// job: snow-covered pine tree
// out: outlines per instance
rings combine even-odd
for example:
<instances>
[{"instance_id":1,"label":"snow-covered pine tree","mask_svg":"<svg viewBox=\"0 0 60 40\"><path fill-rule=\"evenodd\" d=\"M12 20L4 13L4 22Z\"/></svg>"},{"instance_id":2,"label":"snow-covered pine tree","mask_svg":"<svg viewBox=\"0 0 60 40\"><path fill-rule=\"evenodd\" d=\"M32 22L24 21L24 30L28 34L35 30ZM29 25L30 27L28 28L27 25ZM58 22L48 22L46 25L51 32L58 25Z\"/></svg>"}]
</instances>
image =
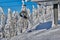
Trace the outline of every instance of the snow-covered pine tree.
<instances>
[{"instance_id":1,"label":"snow-covered pine tree","mask_svg":"<svg viewBox=\"0 0 60 40\"><path fill-rule=\"evenodd\" d=\"M17 22L19 18L19 15L17 11L14 11L12 16L13 28L14 32L14 36L18 35L17 34L17 28L18 30L17 26Z\"/></svg>"},{"instance_id":2,"label":"snow-covered pine tree","mask_svg":"<svg viewBox=\"0 0 60 40\"><path fill-rule=\"evenodd\" d=\"M1 18L1 23L2 31L3 37L5 37L4 33L5 23L5 18L6 20L4 13L2 13Z\"/></svg>"},{"instance_id":3,"label":"snow-covered pine tree","mask_svg":"<svg viewBox=\"0 0 60 40\"><path fill-rule=\"evenodd\" d=\"M3 38L4 37L4 33L5 21L5 16L2 8L0 7L1 19L0 31L0 38Z\"/></svg>"},{"instance_id":4,"label":"snow-covered pine tree","mask_svg":"<svg viewBox=\"0 0 60 40\"><path fill-rule=\"evenodd\" d=\"M27 18L28 25L27 23L28 27L26 31L27 33L30 29L31 31L32 25L31 20L31 16L30 9L28 8L26 8L28 20Z\"/></svg>"},{"instance_id":5,"label":"snow-covered pine tree","mask_svg":"<svg viewBox=\"0 0 60 40\"><path fill-rule=\"evenodd\" d=\"M37 13L38 23L40 23L41 15L40 11L41 12L40 10L40 6L42 5L38 4L37 7Z\"/></svg>"},{"instance_id":6,"label":"snow-covered pine tree","mask_svg":"<svg viewBox=\"0 0 60 40\"><path fill-rule=\"evenodd\" d=\"M32 22L34 26L36 23L36 13L37 15L36 11L37 11L35 7L34 6L33 4L32 8L33 6L32 15Z\"/></svg>"},{"instance_id":7,"label":"snow-covered pine tree","mask_svg":"<svg viewBox=\"0 0 60 40\"><path fill-rule=\"evenodd\" d=\"M5 38L10 38L14 36L14 33L12 20L12 13L9 7L8 11L7 22L4 29L5 31Z\"/></svg>"}]
</instances>

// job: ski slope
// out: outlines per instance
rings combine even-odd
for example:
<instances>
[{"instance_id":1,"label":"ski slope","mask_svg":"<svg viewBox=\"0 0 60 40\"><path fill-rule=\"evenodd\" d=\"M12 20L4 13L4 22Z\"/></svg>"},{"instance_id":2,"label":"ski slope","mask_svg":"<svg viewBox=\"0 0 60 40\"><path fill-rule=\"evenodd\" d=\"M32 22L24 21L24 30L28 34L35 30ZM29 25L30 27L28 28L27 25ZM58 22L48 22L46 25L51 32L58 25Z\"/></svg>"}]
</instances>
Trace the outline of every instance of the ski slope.
<instances>
[{"instance_id":1,"label":"ski slope","mask_svg":"<svg viewBox=\"0 0 60 40\"><path fill-rule=\"evenodd\" d=\"M37 31L30 33L26 33L15 37L9 40L60 40L60 28L56 28L58 29L50 30L45 30L45 32L38 31L37 33ZM44 31L43 29L42 31ZM40 34L40 32L41 32L41 33ZM33 33L34 33L34 34L33 35Z\"/></svg>"},{"instance_id":2,"label":"ski slope","mask_svg":"<svg viewBox=\"0 0 60 40\"><path fill-rule=\"evenodd\" d=\"M50 29L52 24L51 20L50 22L48 22L41 24L38 25L35 30L29 33L23 33L10 39L11 40L60 40L60 27L56 29ZM58 21L58 24L60 24L60 21ZM46 27L45 28L45 26L46 26ZM42 27L42 28L41 29L41 27ZM47 31L47 29L48 29L48 30Z\"/></svg>"}]
</instances>

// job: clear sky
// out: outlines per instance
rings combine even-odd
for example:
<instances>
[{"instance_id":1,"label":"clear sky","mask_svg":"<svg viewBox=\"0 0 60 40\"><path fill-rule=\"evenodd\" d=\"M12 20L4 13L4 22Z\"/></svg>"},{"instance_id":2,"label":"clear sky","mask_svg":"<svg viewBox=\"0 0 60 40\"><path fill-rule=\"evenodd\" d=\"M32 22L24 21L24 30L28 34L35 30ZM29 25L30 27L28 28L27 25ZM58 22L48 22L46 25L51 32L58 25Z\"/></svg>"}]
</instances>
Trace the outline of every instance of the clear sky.
<instances>
[{"instance_id":1,"label":"clear sky","mask_svg":"<svg viewBox=\"0 0 60 40\"><path fill-rule=\"evenodd\" d=\"M4 12L6 15L9 7L12 11L16 10L15 11L21 12L22 0L0 0L0 7L2 7L4 11ZM36 7L37 3L31 2L25 2L27 9L28 7L31 11L32 13L32 6L33 4L36 8L37 6Z\"/></svg>"}]
</instances>

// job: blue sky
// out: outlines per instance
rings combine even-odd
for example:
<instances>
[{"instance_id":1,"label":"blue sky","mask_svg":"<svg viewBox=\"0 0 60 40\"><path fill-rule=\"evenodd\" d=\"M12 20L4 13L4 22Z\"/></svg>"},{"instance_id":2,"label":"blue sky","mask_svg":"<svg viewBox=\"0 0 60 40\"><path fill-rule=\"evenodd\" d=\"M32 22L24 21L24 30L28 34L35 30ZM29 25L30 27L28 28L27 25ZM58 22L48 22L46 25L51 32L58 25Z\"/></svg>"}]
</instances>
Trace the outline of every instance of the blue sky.
<instances>
[{"instance_id":1,"label":"blue sky","mask_svg":"<svg viewBox=\"0 0 60 40\"><path fill-rule=\"evenodd\" d=\"M9 7L12 11L13 13L14 10L20 12L21 12L22 0L0 0L0 7L4 8L3 9L5 14L7 14L8 9ZM25 2L27 9L28 7L31 11L32 13L32 5L34 5L37 9L37 5L36 7L37 3L31 2Z\"/></svg>"}]
</instances>

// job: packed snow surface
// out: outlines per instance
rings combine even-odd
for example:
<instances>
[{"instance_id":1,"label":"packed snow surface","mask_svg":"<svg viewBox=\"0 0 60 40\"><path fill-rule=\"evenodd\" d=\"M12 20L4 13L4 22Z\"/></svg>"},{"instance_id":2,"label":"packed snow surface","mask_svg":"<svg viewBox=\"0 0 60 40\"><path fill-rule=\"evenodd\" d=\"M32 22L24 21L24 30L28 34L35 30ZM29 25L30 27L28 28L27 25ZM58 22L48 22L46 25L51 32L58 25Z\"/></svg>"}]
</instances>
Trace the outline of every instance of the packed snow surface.
<instances>
[{"instance_id":1,"label":"packed snow surface","mask_svg":"<svg viewBox=\"0 0 60 40\"><path fill-rule=\"evenodd\" d=\"M9 40L60 40L60 28L56 28L58 29L50 30L44 30L46 29L39 31L34 31L36 32L22 34L12 38L12 39ZM42 33L42 31L43 31L43 32Z\"/></svg>"}]
</instances>

